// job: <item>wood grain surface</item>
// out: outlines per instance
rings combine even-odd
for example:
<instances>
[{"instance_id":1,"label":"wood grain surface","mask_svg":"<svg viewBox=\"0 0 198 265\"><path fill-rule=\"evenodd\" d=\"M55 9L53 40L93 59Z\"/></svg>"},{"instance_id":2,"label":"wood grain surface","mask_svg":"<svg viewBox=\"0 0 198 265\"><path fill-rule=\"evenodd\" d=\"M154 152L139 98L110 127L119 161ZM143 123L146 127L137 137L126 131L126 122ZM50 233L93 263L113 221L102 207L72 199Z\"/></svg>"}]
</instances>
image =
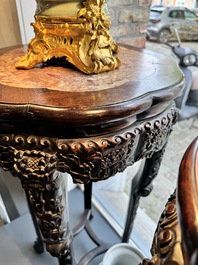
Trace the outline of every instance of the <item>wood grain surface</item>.
<instances>
[{"instance_id":1,"label":"wood grain surface","mask_svg":"<svg viewBox=\"0 0 198 265\"><path fill-rule=\"evenodd\" d=\"M103 122L111 120L116 120L139 114L148 109L155 104L168 102L176 97L181 91L183 84L183 75L173 60L166 56L146 50L142 50L134 49L128 46L121 46L118 55L122 62L121 67L117 70L100 74L87 75L71 67L40 66L30 70L20 70L15 68L15 64L26 51L26 47L21 47L17 46L0 50L0 118L7 119L5 118L25 117L42 120L55 121L57 118L64 122L72 122L75 116L76 122L80 124L92 123L98 119L98 122Z\"/></svg>"}]
</instances>

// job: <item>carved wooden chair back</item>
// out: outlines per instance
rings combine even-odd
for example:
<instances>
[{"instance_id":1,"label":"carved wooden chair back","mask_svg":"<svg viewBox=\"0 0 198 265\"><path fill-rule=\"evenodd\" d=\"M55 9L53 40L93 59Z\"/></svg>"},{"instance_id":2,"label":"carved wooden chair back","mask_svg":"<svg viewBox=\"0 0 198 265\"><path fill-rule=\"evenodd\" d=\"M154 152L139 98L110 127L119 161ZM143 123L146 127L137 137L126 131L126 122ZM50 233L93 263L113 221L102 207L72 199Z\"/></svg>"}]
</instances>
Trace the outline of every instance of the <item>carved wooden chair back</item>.
<instances>
[{"instance_id":1,"label":"carved wooden chair back","mask_svg":"<svg viewBox=\"0 0 198 265\"><path fill-rule=\"evenodd\" d=\"M198 265L198 136L188 147L184 155L180 164L176 191L171 195L167 202L159 220L154 236L153 243L151 249L152 258L143 260L142 265Z\"/></svg>"},{"instance_id":2,"label":"carved wooden chair back","mask_svg":"<svg viewBox=\"0 0 198 265\"><path fill-rule=\"evenodd\" d=\"M198 264L198 136L190 145L185 153L180 165L178 178L177 191L177 212L182 236L184 259L185 257L185 264L193 265L194 264Z\"/></svg>"}]
</instances>

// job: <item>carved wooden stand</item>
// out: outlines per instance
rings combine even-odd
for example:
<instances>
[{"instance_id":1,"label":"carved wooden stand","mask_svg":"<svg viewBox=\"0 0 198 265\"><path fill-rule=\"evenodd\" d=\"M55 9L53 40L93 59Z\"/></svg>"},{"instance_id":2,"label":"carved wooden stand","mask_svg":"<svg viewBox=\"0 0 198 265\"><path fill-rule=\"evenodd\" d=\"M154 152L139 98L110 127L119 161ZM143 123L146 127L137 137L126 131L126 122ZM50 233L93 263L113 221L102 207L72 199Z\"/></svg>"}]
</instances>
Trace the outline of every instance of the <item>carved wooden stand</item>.
<instances>
[{"instance_id":1,"label":"carved wooden stand","mask_svg":"<svg viewBox=\"0 0 198 265\"><path fill-rule=\"evenodd\" d=\"M12 171L21 181L22 185L26 192L33 218L35 213L48 251L54 256L58 257L61 264L71 264L71 252L70 247L72 240L72 235L69 228L67 202L65 196L66 192L60 172L66 172L70 173L76 183L86 183L85 196L85 215L84 220L73 232L75 236L84 226L88 233L92 235L88 221L91 209L91 182L110 177L118 172L122 172L127 166L131 165L139 159L146 158L146 162L142 174L134 179L132 183L131 198L125 230L123 237L123 242L128 242L136 212L140 196L147 196L151 190L151 183L153 179L157 174L164 150L165 145L167 141L176 117L176 112L173 105L158 116L138 124L134 124L116 134L108 135L101 137L89 137L89 139L77 139L73 140L61 139L54 139L43 137L23 135L0 135L0 160L3 169ZM109 246L102 243L98 243L99 248L91 258L107 250ZM39 252L42 245L42 241L38 233L38 241L35 247ZM79 264L87 264L85 261ZM91 236L94 240L95 236Z\"/></svg>"},{"instance_id":2,"label":"carved wooden stand","mask_svg":"<svg viewBox=\"0 0 198 265\"><path fill-rule=\"evenodd\" d=\"M14 64L17 59L12 59L26 52L19 48L1 51L0 69L1 73L0 114L0 162L2 169L10 171L21 180L22 185L26 192L29 205L38 235L38 239L34 248L40 253L43 249L43 239L49 252L58 259L60 265L75 264L72 246L72 238L84 228L99 247L82 258L79 265L86 265L97 255L107 250L109 245L97 238L90 228L88 220L91 213L91 188L92 182L104 180L122 171L128 166L141 159L146 158L145 166L142 172L132 182L131 198L123 241L128 241L137 209L140 196L146 196L150 193L152 180L156 176L169 135L176 120L177 113L173 100L181 91L183 84L183 75L172 61L158 54L140 51L124 47L119 55L123 59L124 65L115 72L104 73L99 77L95 75L88 77L71 69L51 67L32 69L27 71L15 69ZM61 172L68 172L72 177L74 182L85 184L85 212L82 220L72 232L69 227L66 194ZM133 70L131 65L132 60L136 62ZM167 78L163 76L167 71Z\"/></svg>"}]
</instances>

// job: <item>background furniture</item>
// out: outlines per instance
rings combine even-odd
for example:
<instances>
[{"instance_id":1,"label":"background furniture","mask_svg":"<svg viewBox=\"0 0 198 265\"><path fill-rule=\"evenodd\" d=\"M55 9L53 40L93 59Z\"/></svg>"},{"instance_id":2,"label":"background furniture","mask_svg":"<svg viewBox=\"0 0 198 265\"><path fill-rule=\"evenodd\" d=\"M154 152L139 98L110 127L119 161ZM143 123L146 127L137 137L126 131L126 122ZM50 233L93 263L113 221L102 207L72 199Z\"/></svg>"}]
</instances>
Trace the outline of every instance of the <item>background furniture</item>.
<instances>
[{"instance_id":1,"label":"background furniture","mask_svg":"<svg viewBox=\"0 0 198 265\"><path fill-rule=\"evenodd\" d=\"M198 207L197 192L198 170L198 137L188 147L182 159L179 169L177 187L176 191L170 197L160 218L154 237L152 248L151 247L152 260L145 259L141 265L162 264L169 264L173 263L179 265L198 264L198 232L197 234L198 226L197 217Z\"/></svg>"},{"instance_id":2,"label":"background furniture","mask_svg":"<svg viewBox=\"0 0 198 265\"><path fill-rule=\"evenodd\" d=\"M91 214L91 192L92 182L106 179L122 171L128 166L141 159L145 158L145 166L142 172L134 179L128 216L123 241L128 241L140 196L145 196L150 193L152 180L157 174L168 137L176 120L177 112L175 108L174 100L182 90L184 80L181 72L172 60L162 55L148 51L142 51L122 46L119 53L123 65L115 71L96 75L86 75L67 65L62 66L43 66L26 71L15 69L15 62L26 52L24 47L15 47L1 50L0 70L0 120L1 124L0 141L0 159L1 167L19 178L26 193L39 240L35 247L42 250L42 239L44 237L47 249L53 256L58 257L60 264L72 264L72 234L69 224L67 204L67 198L61 172L70 173L75 183L85 183L85 211L82 222L72 231L76 233L85 226L89 226L87 220ZM93 251L87 255L87 263L97 254L106 249L101 244L97 253Z\"/></svg>"}]
</instances>

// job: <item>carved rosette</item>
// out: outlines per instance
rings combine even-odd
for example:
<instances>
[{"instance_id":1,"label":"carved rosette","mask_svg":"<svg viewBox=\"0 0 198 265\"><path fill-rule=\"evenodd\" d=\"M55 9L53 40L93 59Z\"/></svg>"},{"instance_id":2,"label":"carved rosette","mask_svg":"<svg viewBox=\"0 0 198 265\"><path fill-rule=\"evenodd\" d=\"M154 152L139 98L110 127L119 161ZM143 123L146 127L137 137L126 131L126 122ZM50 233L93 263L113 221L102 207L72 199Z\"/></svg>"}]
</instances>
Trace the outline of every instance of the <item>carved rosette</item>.
<instances>
[{"instance_id":1,"label":"carved rosette","mask_svg":"<svg viewBox=\"0 0 198 265\"><path fill-rule=\"evenodd\" d=\"M38 223L44 239L45 239L47 249L52 255L60 258L62 256L68 256L68 260L70 260L70 251L71 235L68 226L68 214L66 211L66 205L64 184L59 173L56 171L57 159L55 152L51 152L54 145L53 141L48 139L32 136L27 137L10 135L11 136L2 136L0 148L1 152L0 157L2 166L4 170L12 169L12 173L16 176L18 176L21 181L22 186L25 190L31 204L38 219ZM11 158L6 164L6 160L11 154Z\"/></svg>"},{"instance_id":2,"label":"carved rosette","mask_svg":"<svg viewBox=\"0 0 198 265\"><path fill-rule=\"evenodd\" d=\"M177 114L178 114L175 108L172 108L170 112L165 116L162 117L161 120L156 120L145 123L144 126L143 130L145 131L143 140L144 144L140 156L140 158L149 158L153 156L153 154L160 150L165 145L170 134L172 130L172 127L175 123L177 118Z\"/></svg>"},{"instance_id":3,"label":"carved rosette","mask_svg":"<svg viewBox=\"0 0 198 265\"><path fill-rule=\"evenodd\" d=\"M16 174L20 179L23 187L26 191L26 193L29 198L31 204L34 208L38 221L39 226L46 243L47 250L54 256L59 258L68 254L68 258L70 261L70 245L72 236L69 229L68 220L68 213L66 207L65 192L64 185L59 172L56 172L57 159L55 155L40 151L18 150L14 149L14 170Z\"/></svg>"},{"instance_id":4,"label":"carved rosette","mask_svg":"<svg viewBox=\"0 0 198 265\"><path fill-rule=\"evenodd\" d=\"M165 209L162 214L159 221L154 237L153 244L151 249L152 259L150 260L147 259L143 261L142 265L153 265L151 264L160 265L167 265L171 264L180 265L185 265L184 258L182 252L182 245L181 234L177 216L176 205L175 192L169 199L165 206Z\"/></svg>"},{"instance_id":5,"label":"carved rosette","mask_svg":"<svg viewBox=\"0 0 198 265\"><path fill-rule=\"evenodd\" d=\"M106 0L87 0L83 2L84 7L80 9L75 17L64 17L62 16L58 17L39 15L35 16L36 23L32 23L34 28L35 36L30 42L28 46L28 53L20 59L20 60L16 65L17 68L29 69L40 63L45 62L53 58L58 58L65 57L65 61L68 61L75 66L81 71L88 74L114 70L120 66L120 60L114 56L118 49L110 34L110 21L103 9Z\"/></svg>"}]
</instances>

